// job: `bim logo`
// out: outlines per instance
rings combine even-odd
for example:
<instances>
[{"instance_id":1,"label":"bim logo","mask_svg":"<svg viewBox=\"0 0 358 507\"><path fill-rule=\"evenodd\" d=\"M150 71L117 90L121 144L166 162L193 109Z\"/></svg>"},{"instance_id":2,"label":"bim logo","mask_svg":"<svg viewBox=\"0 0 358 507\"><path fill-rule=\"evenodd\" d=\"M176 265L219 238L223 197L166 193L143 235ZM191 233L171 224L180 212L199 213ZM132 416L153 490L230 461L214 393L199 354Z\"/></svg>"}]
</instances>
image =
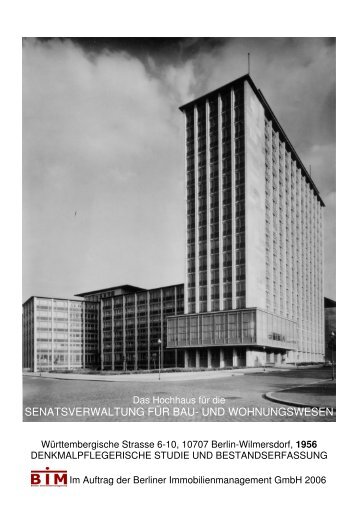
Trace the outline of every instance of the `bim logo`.
<instances>
[{"instance_id":1,"label":"bim logo","mask_svg":"<svg viewBox=\"0 0 358 507\"><path fill-rule=\"evenodd\" d=\"M47 487L54 486L60 487L67 486L67 470L51 470L47 466L45 470L31 470L31 486L43 486Z\"/></svg>"}]
</instances>

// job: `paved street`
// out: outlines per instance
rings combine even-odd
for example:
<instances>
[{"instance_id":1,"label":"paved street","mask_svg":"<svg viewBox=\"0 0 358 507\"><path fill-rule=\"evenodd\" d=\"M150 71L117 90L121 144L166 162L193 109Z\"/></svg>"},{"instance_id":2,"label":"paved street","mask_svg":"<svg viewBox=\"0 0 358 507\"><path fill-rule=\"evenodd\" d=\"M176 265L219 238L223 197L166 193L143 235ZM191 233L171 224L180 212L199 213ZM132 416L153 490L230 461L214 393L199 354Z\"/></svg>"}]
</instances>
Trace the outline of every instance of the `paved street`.
<instances>
[{"instance_id":1,"label":"paved street","mask_svg":"<svg viewBox=\"0 0 358 507\"><path fill-rule=\"evenodd\" d=\"M148 376L148 381L138 381L112 382L58 379L39 377L24 376L23 394L24 400L24 421L144 421L218 421L222 422L277 421L307 421L311 422L334 421L336 417L332 415L316 416L302 415L296 412L293 416L284 412L288 410L297 410L297 407L291 407L268 401L262 396L267 392L274 392L285 388L303 385L330 378L330 369L304 369L285 371L276 371L238 375L238 370L230 372L224 377L213 376L208 372L207 378L193 379L182 374L183 380L170 381L166 377L159 381L152 376ZM88 408L106 409L108 413L101 415L70 415L67 410L67 415L36 415L25 416L25 410L33 407L50 408L63 407L67 409L77 407ZM136 404L132 401L134 396L150 400L147 404ZM165 398L172 397L169 403L154 403L153 397ZM199 403L199 396L210 398L207 404ZM195 403L181 403L178 399L195 399ZM224 398L224 402L217 404L213 402L215 397ZM253 409L260 409L262 414L253 413ZM280 410L277 414L271 412ZM179 409L179 415L175 410Z\"/></svg>"}]
</instances>

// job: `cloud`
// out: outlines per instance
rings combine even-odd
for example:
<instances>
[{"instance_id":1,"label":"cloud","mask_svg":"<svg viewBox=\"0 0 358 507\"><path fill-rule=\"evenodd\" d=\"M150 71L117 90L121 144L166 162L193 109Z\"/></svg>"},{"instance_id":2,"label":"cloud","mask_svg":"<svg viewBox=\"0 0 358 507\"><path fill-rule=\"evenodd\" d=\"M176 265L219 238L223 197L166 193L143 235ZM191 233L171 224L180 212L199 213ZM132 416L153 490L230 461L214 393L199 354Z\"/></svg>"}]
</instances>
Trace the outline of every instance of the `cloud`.
<instances>
[{"instance_id":1,"label":"cloud","mask_svg":"<svg viewBox=\"0 0 358 507\"><path fill-rule=\"evenodd\" d=\"M182 158L182 146L180 132L181 114L176 111L174 121L170 85L148 75L142 62L124 53L111 54L106 53L90 58L82 49L70 42L51 41L44 44L29 39L24 45L23 66L23 135L24 291L28 296L35 290L40 293L54 290L59 296L105 283L114 284L123 282L156 284L183 281L182 257L184 236ZM63 287L58 287L54 279L48 280L54 272L62 273ZM156 279L150 267L156 264L162 271Z\"/></svg>"},{"instance_id":2,"label":"cloud","mask_svg":"<svg viewBox=\"0 0 358 507\"><path fill-rule=\"evenodd\" d=\"M123 283L149 287L183 281L185 235L183 153L183 122L178 106L245 73L247 69L247 52L251 52L252 76L265 95L304 162L312 165L313 174L323 198L335 189L335 162L334 100L335 92L334 46L331 39L199 39L166 41L161 49L158 44L153 51L142 42L140 51L128 43L89 49L77 41L52 39L45 41L26 39L23 46L23 245L24 299L35 293L67 297L77 291ZM333 254L328 251L327 264L332 265ZM326 210L331 214L331 200Z\"/></svg>"}]
</instances>

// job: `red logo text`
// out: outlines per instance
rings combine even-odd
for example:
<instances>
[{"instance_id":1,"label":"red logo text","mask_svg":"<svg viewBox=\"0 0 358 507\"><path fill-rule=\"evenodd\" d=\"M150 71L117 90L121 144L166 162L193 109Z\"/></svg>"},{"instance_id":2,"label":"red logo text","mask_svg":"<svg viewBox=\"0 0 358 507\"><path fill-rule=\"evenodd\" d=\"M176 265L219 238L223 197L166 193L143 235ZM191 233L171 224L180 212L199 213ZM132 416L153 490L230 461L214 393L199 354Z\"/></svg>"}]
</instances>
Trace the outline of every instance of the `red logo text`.
<instances>
[{"instance_id":1,"label":"red logo text","mask_svg":"<svg viewBox=\"0 0 358 507\"><path fill-rule=\"evenodd\" d=\"M45 470L31 470L31 486L43 486L47 487L54 486L60 487L67 486L67 470L51 470L47 466Z\"/></svg>"}]
</instances>

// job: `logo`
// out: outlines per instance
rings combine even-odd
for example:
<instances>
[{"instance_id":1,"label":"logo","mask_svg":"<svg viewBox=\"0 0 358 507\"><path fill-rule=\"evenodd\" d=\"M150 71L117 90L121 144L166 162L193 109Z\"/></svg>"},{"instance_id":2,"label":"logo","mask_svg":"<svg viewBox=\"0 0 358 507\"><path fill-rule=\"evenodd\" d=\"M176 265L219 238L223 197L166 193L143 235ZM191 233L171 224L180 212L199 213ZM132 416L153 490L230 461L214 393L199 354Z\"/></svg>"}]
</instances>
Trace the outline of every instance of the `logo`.
<instances>
[{"instance_id":1,"label":"logo","mask_svg":"<svg viewBox=\"0 0 358 507\"><path fill-rule=\"evenodd\" d=\"M67 470L51 470L47 466L45 470L31 470L31 486L39 486L52 487L50 486L62 487L67 486Z\"/></svg>"}]
</instances>

